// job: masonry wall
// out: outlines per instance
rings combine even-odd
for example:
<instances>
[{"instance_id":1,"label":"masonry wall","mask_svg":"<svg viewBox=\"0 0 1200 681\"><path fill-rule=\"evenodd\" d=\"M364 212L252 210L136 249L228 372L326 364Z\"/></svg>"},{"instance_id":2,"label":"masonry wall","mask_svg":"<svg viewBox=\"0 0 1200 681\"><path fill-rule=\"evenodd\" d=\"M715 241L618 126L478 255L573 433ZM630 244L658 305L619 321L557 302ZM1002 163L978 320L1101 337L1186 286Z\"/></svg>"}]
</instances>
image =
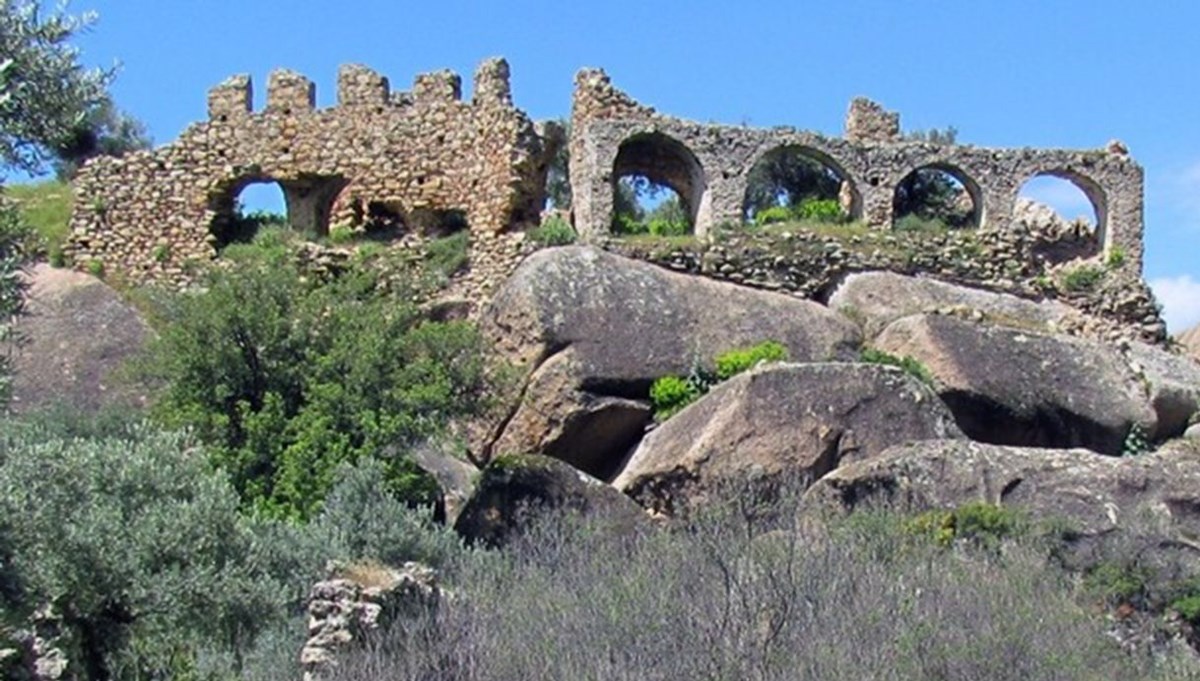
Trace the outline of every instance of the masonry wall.
<instances>
[{"instance_id":1,"label":"masonry wall","mask_svg":"<svg viewBox=\"0 0 1200 681\"><path fill-rule=\"evenodd\" d=\"M660 114L615 88L603 70L586 69L577 73L572 108L570 171L575 225L582 237L594 240L611 231L614 179L633 172L674 188L692 214L695 233L703 235L720 223L742 223L749 172L763 156L782 147L792 148L834 170L843 180L844 202L853 216L883 230L892 227L893 203L898 184L912 172L924 168L943 169L958 178L974 200L979 224L998 231L1012 228L1018 192L1027 179L1044 175L1060 177L1078 186L1094 205L1104 254L1119 248L1140 273L1143 253L1143 171L1118 142L1102 150L1004 149L908 142L899 137L899 116L863 99L851 103L844 138L833 138L791 128L762 129L697 123Z\"/></svg>"},{"instance_id":2,"label":"masonry wall","mask_svg":"<svg viewBox=\"0 0 1200 681\"><path fill-rule=\"evenodd\" d=\"M276 71L269 76L265 109L252 111L252 84L248 76L236 76L215 87L208 95L208 120L191 126L174 143L121 158L98 158L84 166L75 182L76 202L66 254L80 268L96 260L109 272L119 271L131 281L158 280L186 281L193 263L211 260L234 213L234 203L242 188L255 182L279 182L293 227L321 235L332 224L359 225L376 209L403 217L421 211L462 212L474 233L495 235L523 222L535 222L542 206L547 152L528 117L512 105L507 62L492 58L477 68L471 100L462 101L460 77L448 71L418 75L410 92L391 92L387 79L361 65L342 66L338 76L338 104L332 108L316 109L314 83L291 71Z\"/></svg>"}]
</instances>

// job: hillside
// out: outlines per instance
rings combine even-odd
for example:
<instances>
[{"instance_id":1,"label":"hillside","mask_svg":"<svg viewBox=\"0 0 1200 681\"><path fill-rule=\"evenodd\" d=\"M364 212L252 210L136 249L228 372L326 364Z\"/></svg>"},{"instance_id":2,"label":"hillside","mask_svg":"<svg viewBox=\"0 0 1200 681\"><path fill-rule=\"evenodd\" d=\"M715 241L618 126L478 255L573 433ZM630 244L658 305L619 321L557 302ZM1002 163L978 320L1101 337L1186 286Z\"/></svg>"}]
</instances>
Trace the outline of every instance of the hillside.
<instances>
[{"instance_id":1,"label":"hillside","mask_svg":"<svg viewBox=\"0 0 1200 681\"><path fill-rule=\"evenodd\" d=\"M4 195L18 205L20 213L25 222L31 226L41 239L48 258L52 264L62 264L62 246L69 232L69 223L73 202L72 187L68 184L52 180L36 183L12 185L4 187Z\"/></svg>"}]
</instances>

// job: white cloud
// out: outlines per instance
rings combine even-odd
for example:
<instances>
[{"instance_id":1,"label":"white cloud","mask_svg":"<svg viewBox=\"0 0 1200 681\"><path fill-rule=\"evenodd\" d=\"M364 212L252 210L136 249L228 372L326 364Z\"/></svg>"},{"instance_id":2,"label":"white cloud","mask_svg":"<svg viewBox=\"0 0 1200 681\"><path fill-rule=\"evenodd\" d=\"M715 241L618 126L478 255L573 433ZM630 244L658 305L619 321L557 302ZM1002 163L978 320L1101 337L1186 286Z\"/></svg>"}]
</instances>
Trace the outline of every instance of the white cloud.
<instances>
[{"instance_id":1,"label":"white cloud","mask_svg":"<svg viewBox=\"0 0 1200 681\"><path fill-rule=\"evenodd\" d=\"M1158 300L1163 305L1163 316L1171 333L1178 333L1200 323L1200 282L1187 275L1157 278L1149 282Z\"/></svg>"}]
</instances>

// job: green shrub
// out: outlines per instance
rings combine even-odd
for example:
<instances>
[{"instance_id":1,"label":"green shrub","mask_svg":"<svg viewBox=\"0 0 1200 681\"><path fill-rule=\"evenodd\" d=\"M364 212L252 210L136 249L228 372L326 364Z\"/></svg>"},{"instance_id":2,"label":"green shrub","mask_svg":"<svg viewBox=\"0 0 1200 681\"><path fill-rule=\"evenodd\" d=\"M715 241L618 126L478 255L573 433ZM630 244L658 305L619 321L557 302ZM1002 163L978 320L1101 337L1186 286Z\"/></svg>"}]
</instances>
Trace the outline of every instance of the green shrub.
<instances>
[{"instance_id":1,"label":"green shrub","mask_svg":"<svg viewBox=\"0 0 1200 681\"><path fill-rule=\"evenodd\" d=\"M791 209L786 206L770 206L772 207L757 211L754 216L754 222L757 226L790 221L794 219Z\"/></svg>"},{"instance_id":2,"label":"green shrub","mask_svg":"<svg viewBox=\"0 0 1200 681\"><path fill-rule=\"evenodd\" d=\"M651 218L646 225L646 231L653 236L661 236L665 237L686 235L690 232L690 228L687 222L662 218Z\"/></svg>"},{"instance_id":3,"label":"green shrub","mask_svg":"<svg viewBox=\"0 0 1200 681\"><path fill-rule=\"evenodd\" d=\"M612 230L614 234L623 235L635 235L648 233L648 226L633 216L623 212L620 212L613 215Z\"/></svg>"},{"instance_id":4,"label":"green shrub","mask_svg":"<svg viewBox=\"0 0 1200 681\"><path fill-rule=\"evenodd\" d=\"M898 367L913 377L930 386L934 385L934 379L932 374L926 366L918 360L909 356L900 357L875 348L866 347L862 351L860 357L861 361L869 363Z\"/></svg>"},{"instance_id":5,"label":"green shrub","mask_svg":"<svg viewBox=\"0 0 1200 681\"><path fill-rule=\"evenodd\" d=\"M450 235L430 240L426 245L425 254L425 265L432 272L439 274L444 277L449 277L460 271L467 265L469 257L469 231L460 231Z\"/></svg>"},{"instance_id":6,"label":"green shrub","mask_svg":"<svg viewBox=\"0 0 1200 681\"><path fill-rule=\"evenodd\" d=\"M1063 283L1065 289L1072 292L1085 292L1094 290L1103 278L1105 273L1103 268L1085 264L1070 270L1064 274Z\"/></svg>"},{"instance_id":7,"label":"green shrub","mask_svg":"<svg viewBox=\"0 0 1200 681\"><path fill-rule=\"evenodd\" d=\"M99 259L90 259L85 266L87 273L98 278L103 278L105 274L105 266L103 261Z\"/></svg>"},{"instance_id":8,"label":"green shrub","mask_svg":"<svg viewBox=\"0 0 1200 681\"><path fill-rule=\"evenodd\" d=\"M717 356L715 361L717 378L721 381L727 380L763 362L784 361L788 360L788 351L786 347L776 341L766 341L751 347L727 352Z\"/></svg>"},{"instance_id":9,"label":"green shrub","mask_svg":"<svg viewBox=\"0 0 1200 681\"><path fill-rule=\"evenodd\" d=\"M676 376L664 376L654 381L650 390L650 396L656 419L662 421L677 413L700 397L703 393L689 380Z\"/></svg>"},{"instance_id":10,"label":"green shrub","mask_svg":"<svg viewBox=\"0 0 1200 681\"><path fill-rule=\"evenodd\" d=\"M1083 583L1086 589L1112 605L1139 601L1145 597L1149 589L1148 585L1151 578L1150 571L1146 568L1125 563L1121 561L1104 561L1093 566L1086 572Z\"/></svg>"},{"instance_id":11,"label":"green shrub","mask_svg":"<svg viewBox=\"0 0 1200 681\"><path fill-rule=\"evenodd\" d=\"M1121 456L1138 456L1148 453L1153 450L1145 429L1141 424L1135 423L1131 425L1126 437L1123 442L1122 451Z\"/></svg>"},{"instance_id":12,"label":"green shrub","mask_svg":"<svg viewBox=\"0 0 1200 681\"><path fill-rule=\"evenodd\" d=\"M895 221L893 228L894 231L914 232L943 232L948 230L949 226L942 220L935 218L924 218L916 214L910 214L902 217Z\"/></svg>"},{"instance_id":13,"label":"green shrub","mask_svg":"<svg viewBox=\"0 0 1200 681\"><path fill-rule=\"evenodd\" d=\"M170 246L163 244L158 244L152 250L152 259L158 263L163 263L169 260L170 256Z\"/></svg>"},{"instance_id":14,"label":"green shrub","mask_svg":"<svg viewBox=\"0 0 1200 681\"><path fill-rule=\"evenodd\" d=\"M942 546L948 546L957 541L964 541L987 548L996 548L1003 540L1023 535L1028 525L1017 512L998 505L983 502L967 503L951 511L930 511L920 514L907 523L908 532L929 537Z\"/></svg>"},{"instance_id":15,"label":"green shrub","mask_svg":"<svg viewBox=\"0 0 1200 681\"><path fill-rule=\"evenodd\" d=\"M280 611L280 582L261 568L255 522L239 515L237 496L222 476L211 470L190 438L137 427L122 438L94 440L53 438L32 429L0 424L0 510L3 560L6 610L25 613L48 602L61 617L70 637L79 645L65 652L82 665L81 678L174 678L202 646L242 651L251 645L261 627Z\"/></svg>"},{"instance_id":16,"label":"green shrub","mask_svg":"<svg viewBox=\"0 0 1200 681\"><path fill-rule=\"evenodd\" d=\"M336 245L342 245L352 242L356 237L356 232L350 227L346 225L335 225L329 229L329 243Z\"/></svg>"},{"instance_id":17,"label":"green shrub","mask_svg":"<svg viewBox=\"0 0 1200 681\"><path fill-rule=\"evenodd\" d=\"M1127 259L1126 251L1121 246L1114 246L1110 251L1106 260L1106 266L1110 269L1117 269L1121 267L1126 263Z\"/></svg>"},{"instance_id":18,"label":"green shrub","mask_svg":"<svg viewBox=\"0 0 1200 681\"><path fill-rule=\"evenodd\" d=\"M542 247L547 247L567 245L575 242L577 235L570 223L559 215L552 215L536 228L528 232L528 238L536 244Z\"/></svg>"},{"instance_id":19,"label":"green shrub","mask_svg":"<svg viewBox=\"0 0 1200 681\"><path fill-rule=\"evenodd\" d=\"M803 220L825 223L838 223L846 221L847 217L840 204L836 199L824 199L810 198L802 201L796 208L794 212L796 218Z\"/></svg>"},{"instance_id":20,"label":"green shrub","mask_svg":"<svg viewBox=\"0 0 1200 681\"><path fill-rule=\"evenodd\" d=\"M433 323L421 318L407 293L384 294L375 271L355 267L329 282L302 275L292 257L280 256L273 247L258 251L245 247L234 266L211 271L203 290L180 295L170 303L161 335L154 343L146 372L165 386L154 413L166 426L192 428L210 447L213 462L227 471L244 503L277 516L307 517L318 508L340 464L380 455L390 446L403 448L437 431L448 419L481 410L484 396L484 369L478 333L466 322ZM388 464L394 492L412 503L428 501L431 487L402 457Z\"/></svg>"},{"instance_id":21,"label":"green shrub","mask_svg":"<svg viewBox=\"0 0 1200 681\"><path fill-rule=\"evenodd\" d=\"M657 379L651 386L650 397L654 407L656 420L664 421L701 397L717 384L753 367L761 362L786 360L788 356L787 348L776 341L766 341L753 346L723 353L715 358L716 372L711 372L704 367L697 356L694 361L687 377L667 376Z\"/></svg>"}]
</instances>

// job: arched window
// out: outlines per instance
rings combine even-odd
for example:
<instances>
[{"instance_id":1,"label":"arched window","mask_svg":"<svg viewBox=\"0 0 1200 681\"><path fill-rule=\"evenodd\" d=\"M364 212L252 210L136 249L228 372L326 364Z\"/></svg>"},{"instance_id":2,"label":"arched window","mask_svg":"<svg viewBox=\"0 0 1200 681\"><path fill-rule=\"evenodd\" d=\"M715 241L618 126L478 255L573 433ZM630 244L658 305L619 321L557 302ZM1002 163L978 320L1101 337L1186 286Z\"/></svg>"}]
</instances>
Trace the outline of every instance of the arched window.
<instances>
[{"instance_id":1,"label":"arched window","mask_svg":"<svg viewBox=\"0 0 1200 681\"><path fill-rule=\"evenodd\" d=\"M802 146L786 145L771 150L761 156L750 170L743 202L743 216L746 221L761 224L794 220L824 222L841 222L858 216L861 202L856 189L845 171L829 156L817 150Z\"/></svg>"},{"instance_id":2,"label":"arched window","mask_svg":"<svg viewBox=\"0 0 1200 681\"><path fill-rule=\"evenodd\" d=\"M310 239L328 236L333 203L347 183L343 178L335 176L304 175L286 180L277 180L265 175L252 175L239 178L228 183L213 195L210 205L215 215L211 228L218 250L232 243L251 241L260 229L266 226L288 227Z\"/></svg>"},{"instance_id":3,"label":"arched window","mask_svg":"<svg viewBox=\"0 0 1200 681\"><path fill-rule=\"evenodd\" d=\"M698 212L706 187L706 181L702 167L691 151L680 142L660 133L643 133L631 137L621 144L614 162L612 178L613 204L613 231L619 233L651 233L661 235L685 234L694 232Z\"/></svg>"},{"instance_id":4,"label":"arched window","mask_svg":"<svg viewBox=\"0 0 1200 681\"><path fill-rule=\"evenodd\" d=\"M916 169L906 175L896 187L893 198L893 230L950 229L978 228L983 223L983 204L981 192L977 183L958 167L942 164L931 164Z\"/></svg>"},{"instance_id":5,"label":"arched window","mask_svg":"<svg viewBox=\"0 0 1200 681\"><path fill-rule=\"evenodd\" d=\"M1103 191L1094 182L1073 173L1050 171L1034 175L1021 185L1014 208L1013 219L1033 231L1038 251L1052 262L1063 262L1082 257L1090 257L1099 253L1102 247L1102 225L1106 207Z\"/></svg>"}]
</instances>

